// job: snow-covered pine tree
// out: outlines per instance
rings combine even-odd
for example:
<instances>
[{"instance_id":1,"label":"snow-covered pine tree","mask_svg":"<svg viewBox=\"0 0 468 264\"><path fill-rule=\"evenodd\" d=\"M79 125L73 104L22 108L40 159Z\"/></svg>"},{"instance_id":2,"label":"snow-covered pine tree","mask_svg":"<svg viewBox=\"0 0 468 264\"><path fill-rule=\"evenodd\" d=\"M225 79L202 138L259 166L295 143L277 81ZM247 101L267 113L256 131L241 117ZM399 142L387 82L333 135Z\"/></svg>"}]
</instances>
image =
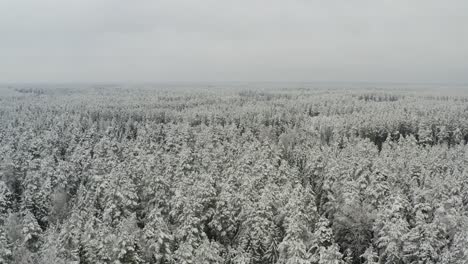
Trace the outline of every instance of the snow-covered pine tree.
<instances>
[{"instance_id":1,"label":"snow-covered pine tree","mask_svg":"<svg viewBox=\"0 0 468 264\"><path fill-rule=\"evenodd\" d=\"M142 231L142 245L144 253L145 259L150 263L162 263L171 261L173 237L169 229L167 224L163 218L161 214L160 209L154 207L147 216L145 220L145 225Z\"/></svg>"},{"instance_id":2,"label":"snow-covered pine tree","mask_svg":"<svg viewBox=\"0 0 468 264\"><path fill-rule=\"evenodd\" d=\"M328 219L321 216L318 220L315 225L313 236L312 245L312 263L317 264L323 264L327 263L334 264L344 264L343 257L339 250L339 247L334 240L333 233L332 229L329 226L330 224Z\"/></svg>"}]
</instances>

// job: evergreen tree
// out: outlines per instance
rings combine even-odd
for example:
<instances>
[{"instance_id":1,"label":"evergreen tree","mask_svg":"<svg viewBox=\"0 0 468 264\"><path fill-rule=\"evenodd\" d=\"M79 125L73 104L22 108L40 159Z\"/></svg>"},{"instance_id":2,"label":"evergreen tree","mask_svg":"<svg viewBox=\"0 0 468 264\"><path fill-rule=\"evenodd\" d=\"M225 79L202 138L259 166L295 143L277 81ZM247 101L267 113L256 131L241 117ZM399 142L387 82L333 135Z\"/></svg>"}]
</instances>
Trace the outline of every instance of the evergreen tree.
<instances>
[{"instance_id":1,"label":"evergreen tree","mask_svg":"<svg viewBox=\"0 0 468 264\"><path fill-rule=\"evenodd\" d=\"M0 225L2 225L5 221L8 214L13 208L12 207L13 204L12 195L9 189L3 181L0 181Z\"/></svg>"},{"instance_id":2,"label":"evergreen tree","mask_svg":"<svg viewBox=\"0 0 468 264\"><path fill-rule=\"evenodd\" d=\"M344 264L343 257L339 250L339 246L335 242L333 236L333 232L329 226L330 224L327 218L321 216L315 225L315 229L313 234L312 259L311 257L312 263L323 264L327 263L340 264Z\"/></svg>"},{"instance_id":3,"label":"evergreen tree","mask_svg":"<svg viewBox=\"0 0 468 264\"><path fill-rule=\"evenodd\" d=\"M5 231L4 226L0 226L0 263L3 264L11 263L12 259L12 253L11 246L7 238Z\"/></svg>"},{"instance_id":4,"label":"evergreen tree","mask_svg":"<svg viewBox=\"0 0 468 264\"><path fill-rule=\"evenodd\" d=\"M378 264L379 262L379 257L372 244L371 246L367 248L363 254L361 256L362 259L364 259L364 264Z\"/></svg>"},{"instance_id":5,"label":"evergreen tree","mask_svg":"<svg viewBox=\"0 0 468 264\"><path fill-rule=\"evenodd\" d=\"M172 249L172 243L173 237L166 223L161 214L159 209L155 208L151 210L145 221L145 225L142 231L143 237L143 245L146 258L148 262L153 263L162 263L167 261L171 261Z\"/></svg>"},{"instance_id":6,"label":"evergreen tree","mask_svg":"<svg viewBox=\"0 0 468 264\"><path fill-rule=\"evenodd\" d=\"M26 246L31 252L35 252L40 248L41 236L42 230L39 225L35 217L30 211L26 211L24 214L22 221L22 228L23 242Z\"/></svg>"},{"instance_id":7,"label":"evergreen tree","mask_svg":"<svg viewBox=\"0 0 468 264\"><path fill-rule=\"evenodd\" d=\"M290 198L284 209L285 219L284 218L285 236L278 247L279 253L279 263L284 263L291 264L310 263L311 261L310 242L312 238L313 219L314 221L316 216L315 208L309 206L315 202L312 196L305 190L299 186L292 190Z\"/></svg>"},{"instance_id":8,"label":"evergreen tree","mask_svg":"<svg viewBox=\"0 0 468 264\"><path fill-rule=\"evenodd\" d=\"M405 211L407 206L405 200L400 195L396 194L389 200L389 204L378 213L375 225L375 230L377 241L377 245L379 249L379 254L383 263L398 263L403 261L403 247L404 237L409 230L409 226L406 220Z\"/></svg>"}]
</instances>

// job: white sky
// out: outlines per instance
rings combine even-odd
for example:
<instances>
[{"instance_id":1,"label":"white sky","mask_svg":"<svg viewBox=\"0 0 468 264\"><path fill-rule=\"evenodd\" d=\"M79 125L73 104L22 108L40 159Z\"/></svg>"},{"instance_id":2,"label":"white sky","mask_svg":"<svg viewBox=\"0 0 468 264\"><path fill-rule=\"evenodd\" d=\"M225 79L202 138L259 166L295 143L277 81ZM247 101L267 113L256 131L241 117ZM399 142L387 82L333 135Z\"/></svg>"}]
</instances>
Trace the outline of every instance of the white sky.
<instances>
[{"instance_id":1,"label":"white sky","mask_svg":"<svg viewBox=\"0 0 468 264\"><path fill-rule=\"evenodd\" d=\"M468 82L468 1L464 0L301 0L233 0L0 0L0 82L16 82L171 81L317 81Z\"/></svg>"}]
</instances>

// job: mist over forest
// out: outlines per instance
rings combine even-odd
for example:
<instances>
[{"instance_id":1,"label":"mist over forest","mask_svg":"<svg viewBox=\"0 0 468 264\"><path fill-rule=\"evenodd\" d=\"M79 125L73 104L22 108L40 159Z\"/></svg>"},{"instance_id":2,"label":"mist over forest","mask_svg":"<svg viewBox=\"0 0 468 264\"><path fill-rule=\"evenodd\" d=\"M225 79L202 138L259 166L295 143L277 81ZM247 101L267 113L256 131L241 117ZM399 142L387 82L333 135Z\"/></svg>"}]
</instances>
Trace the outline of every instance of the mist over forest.
<instances>
[{"instance_id":1,"label":"mist over forest","mask_svg":"<svg viewBox=\"0 0 468 264\"><path fill-rule=\"evenodd\" d=\"M141 263L253 263L369 264L374 263L468 263L468 91L462 87L448 88L443 85L363 84L252 83L208 84L183 83L126 85L112 84L3 85L0 91L0 263L104 263L136 264Z\"/></svg>"}]
</instances>

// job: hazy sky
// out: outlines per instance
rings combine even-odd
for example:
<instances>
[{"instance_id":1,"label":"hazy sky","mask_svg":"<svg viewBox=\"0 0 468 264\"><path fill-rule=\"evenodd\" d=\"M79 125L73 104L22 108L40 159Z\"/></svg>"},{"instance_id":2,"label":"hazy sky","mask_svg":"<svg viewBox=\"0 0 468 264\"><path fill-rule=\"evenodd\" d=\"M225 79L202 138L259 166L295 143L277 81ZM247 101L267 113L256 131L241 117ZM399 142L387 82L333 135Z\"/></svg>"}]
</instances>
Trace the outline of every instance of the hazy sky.
<instances>
[{"instance_id":1,"label":"hazy sky","mask_svg":"<svg viewBox=\"0 0 468 264\"><path fill-rule=\"evenodd\" d=\"M163 0L0 0L0 82L139 81L381 81L404 82L468 82L468 1L464 0L304 0L300 1L250 0Z\"/></svg>"}]
</instances>

